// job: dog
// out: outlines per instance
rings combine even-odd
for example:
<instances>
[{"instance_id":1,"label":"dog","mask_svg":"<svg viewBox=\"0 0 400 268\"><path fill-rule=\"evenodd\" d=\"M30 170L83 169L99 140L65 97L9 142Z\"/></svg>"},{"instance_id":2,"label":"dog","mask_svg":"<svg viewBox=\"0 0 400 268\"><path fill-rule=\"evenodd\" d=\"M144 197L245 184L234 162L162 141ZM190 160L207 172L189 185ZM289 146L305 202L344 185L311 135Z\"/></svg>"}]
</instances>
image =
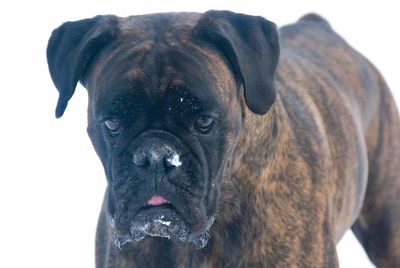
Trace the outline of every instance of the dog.
<instances>
[{"instance_id":1,"label":"dog","mask_svg":"<svg viewBox=\"0 0 400 268\"><path fill-rule=\"evenodd\" d=\"M396 105L383 78L373 65L344 41L324 18L316 14L305 15L295 23L278 29L275 24L261 17L222 11L209 11L204 13L164 13L122 18L109 15L65 23L53 31L48 44L47 57L51 77L59 93L55 116L61 118L79 80L88 92L88 133L105 170L107 187L99 219L96 238L96 267L339 267L335 245L350 227L365 249L371 261L379 267L400 267L400 125Z\"/></svg>"}]
</instances>

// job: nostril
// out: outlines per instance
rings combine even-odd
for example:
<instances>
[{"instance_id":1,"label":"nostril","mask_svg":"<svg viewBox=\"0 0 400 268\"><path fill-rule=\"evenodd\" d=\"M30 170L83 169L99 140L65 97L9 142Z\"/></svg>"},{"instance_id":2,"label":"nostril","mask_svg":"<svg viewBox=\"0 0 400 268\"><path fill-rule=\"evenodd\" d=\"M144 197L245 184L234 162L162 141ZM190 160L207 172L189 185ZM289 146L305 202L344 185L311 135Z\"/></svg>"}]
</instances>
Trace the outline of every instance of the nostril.
<instances>
[{"instance_id":1,"label":"nostril","mask_svg":"<svg viewBox=\"0 0 400 268\"><path fill-rule=\"evenodd\" d=\"M138 152L133 155L133 163L138 166L141 167L148 167L150 164L150 162L147 156L142 152Z\"/></svg>"}]
</instances>

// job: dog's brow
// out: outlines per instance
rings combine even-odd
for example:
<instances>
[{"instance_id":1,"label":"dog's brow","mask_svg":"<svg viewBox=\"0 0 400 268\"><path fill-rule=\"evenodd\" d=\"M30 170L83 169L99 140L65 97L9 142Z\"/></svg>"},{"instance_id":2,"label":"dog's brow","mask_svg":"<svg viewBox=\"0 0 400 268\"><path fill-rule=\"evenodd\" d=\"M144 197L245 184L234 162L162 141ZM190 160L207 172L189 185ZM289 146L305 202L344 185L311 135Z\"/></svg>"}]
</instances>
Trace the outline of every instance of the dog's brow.
<instances>
[{"instance_id":1,"label":"dog's brow","mask_svg":"<svg viewBox=\"0 0 400 268\"><path fill-rule=\"evenodd\" d=\"M139 110L143 105L143 103L135 95L131 94L124 94L118 96L114 98L101 101L98 105L99 105L100 109L98 109L100 112L99 117L106 117L112 115L119 115L117 114L124 115L128 113L128 112L131 113L136 110Z\"/></svg>"}]
</instances>

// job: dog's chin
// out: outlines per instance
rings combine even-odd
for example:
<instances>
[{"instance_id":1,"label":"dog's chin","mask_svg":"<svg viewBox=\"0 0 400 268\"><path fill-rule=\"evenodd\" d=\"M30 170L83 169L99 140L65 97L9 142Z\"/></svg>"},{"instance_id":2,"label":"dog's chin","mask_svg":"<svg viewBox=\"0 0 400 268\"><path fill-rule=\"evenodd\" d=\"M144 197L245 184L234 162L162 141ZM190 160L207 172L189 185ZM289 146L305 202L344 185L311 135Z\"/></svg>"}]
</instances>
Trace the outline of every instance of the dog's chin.
<instances>
[{"instance_id":1,"label":"dog's chin","mask_svg":"<svg viewBox=\"0 0 400 268\"><path fill-rule=\"evenodd\" d=\"M198 249L205 247L210 236L208 232L209 229L213 223L214 217L209 218L200 228L195 228L199 230L193 230L182 218L173 206L166 204L168 205L156 206L150 206L142 208L130 223L129 233L122 235L117 234L117 232L114 233L115 243L119 249L123 249L127 243L134 243L143 239L147 236L158 237L185 242L192 242L196 247Z\"/></svg>"}]
</instances>

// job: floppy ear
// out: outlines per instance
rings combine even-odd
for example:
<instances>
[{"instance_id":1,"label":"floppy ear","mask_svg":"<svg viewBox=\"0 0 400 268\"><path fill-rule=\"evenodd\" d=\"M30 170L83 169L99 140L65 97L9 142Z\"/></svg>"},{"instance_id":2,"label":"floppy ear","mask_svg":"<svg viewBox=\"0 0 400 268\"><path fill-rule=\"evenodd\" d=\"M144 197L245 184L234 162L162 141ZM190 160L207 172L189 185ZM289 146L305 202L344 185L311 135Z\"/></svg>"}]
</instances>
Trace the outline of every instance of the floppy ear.
<instances>
[{"instance_id":1,"label":"floppy ear","mask_svg":"<svg viewBox=\"0 0 400 268\"><path fill-rule=\"evenodd\" d=\"M257 114L265 114L275 101L276 95L274 84L274 78L279 56L279 41L277 29L275 24L261 17L252 16L234 13L227 11L209 11L204 13L195 27L193 33L196 39L209 44L222 53L226 58L232 67L235 74L242 82L244 89L244 94L247 106L253 112Z\"/></svg>"},{"instance_id":2,"label":"floppy ear","mask_svg":"<svg viewBox=\"0 0 400 268\"><path fill-rule=\"evenodd\" d=\"M56 117L58 118L62 116L66 108L68 102L74 93L78 81L83 76L91 61L98 52L103 47L112 40L116 32L116 17L112 16L98 16L91 19L86 19L73 22L66 22L58 28L54 30L49 40L47 50L47 60L51 77L55 85L59 92L59 97L56 109Z\"/></svg>"}]
</instances>

